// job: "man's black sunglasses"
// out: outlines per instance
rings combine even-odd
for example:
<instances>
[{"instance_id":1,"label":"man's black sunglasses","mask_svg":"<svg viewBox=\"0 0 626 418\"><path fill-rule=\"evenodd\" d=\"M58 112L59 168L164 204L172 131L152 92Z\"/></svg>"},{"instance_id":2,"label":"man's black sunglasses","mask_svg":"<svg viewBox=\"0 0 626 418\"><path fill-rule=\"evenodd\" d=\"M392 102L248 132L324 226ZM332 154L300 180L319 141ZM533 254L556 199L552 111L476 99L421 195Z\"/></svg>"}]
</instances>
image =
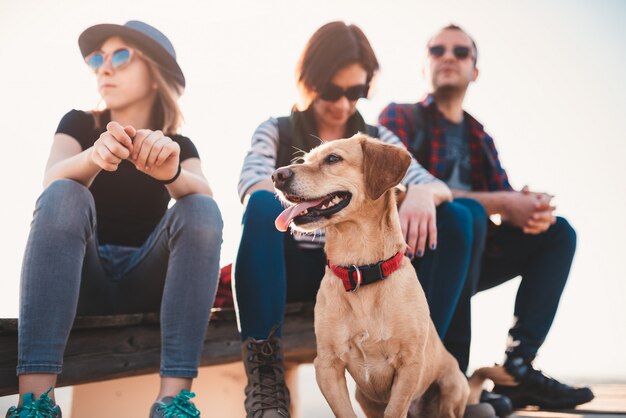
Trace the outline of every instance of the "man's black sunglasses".
<instances>
[{"instance_id":1,"label":"man's black sunglasses","mask_svg":"<svg viewBox=\"0 0 626 418\"><path fill-rule=\"evenodd\" d=\"M329 83L324 89L319 92L319 98L320 98L326 101L335 102L339 100L340 98L345 96L349 101L355 101L361 98L366 98L369 90L369 85L365 84L352 86L344 89L331 83Z\"/></svg>"},{"instance_id":2,"label":"man's black sunglasses","mask_svg":"<svg viewBox=\"0 0 626 418\"><path fill-rule=\"evenodd\" d=\"M451 49L456 59L463 60L470 56L470 48L465 46L455 46ZM437 45L429 47L429 54L434 57L440 58L445 54L446 48L442 45Z\"/></svg>"}]
</instances>

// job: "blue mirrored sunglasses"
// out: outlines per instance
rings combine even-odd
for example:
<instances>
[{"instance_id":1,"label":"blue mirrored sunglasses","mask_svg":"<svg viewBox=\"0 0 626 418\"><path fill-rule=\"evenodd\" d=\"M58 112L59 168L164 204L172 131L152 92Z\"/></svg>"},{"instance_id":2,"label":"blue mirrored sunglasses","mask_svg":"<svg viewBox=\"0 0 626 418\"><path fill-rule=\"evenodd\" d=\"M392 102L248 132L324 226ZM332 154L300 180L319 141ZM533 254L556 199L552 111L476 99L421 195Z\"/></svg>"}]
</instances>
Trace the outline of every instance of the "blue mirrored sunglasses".
<instances>
[{"instance_id":1,"label":"blue mirrored sunglasses","mask_svg":"<svg viewBox=\"0 0 626 418\"><path fill-rule=\"evenodd\" d=\"M120 69L130 62L134 54L133 50L125 47L116 50L111 53L105 53L101 51L94 51L85 58L85 61L90 68L96 73L105 63L107 59L110 59L111 65L114 69Z\"/></svg>"}]
</instances>

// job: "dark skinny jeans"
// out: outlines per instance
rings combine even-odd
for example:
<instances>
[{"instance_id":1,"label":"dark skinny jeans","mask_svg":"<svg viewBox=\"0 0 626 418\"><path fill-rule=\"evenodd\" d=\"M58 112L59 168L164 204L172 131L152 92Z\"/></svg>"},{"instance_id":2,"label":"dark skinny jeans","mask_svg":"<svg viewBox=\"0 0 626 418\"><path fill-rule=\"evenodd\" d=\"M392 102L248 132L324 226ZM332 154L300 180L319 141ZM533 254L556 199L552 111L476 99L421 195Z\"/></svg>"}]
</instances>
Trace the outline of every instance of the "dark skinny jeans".
<instances>
[{"instance_id":1,"label":"dark skinny jeans","mask_svg":"<svg viewBox=\"0 0 626 418\"><path fill-rule=\"evenodd\" d=\"M505 224L499 226L489 225L487 215L483 206L477 201L470 199L457 199L454 201L466 207L471 214L474 233L474 241L468 278L464 287L450 326L444 340L445 346L458 360L462 371L466 371L469 360L471 337L471 298L475 293L492 288L518 276L522 278L517 293L514 310L515 321L509 332L509 345L506 352L510 356L518 356L532 361L547 335L555 316L563 290L566 284L576 247L576 232L564 218L558 217L556 223L543 233L536 235L525 234L521 229Z\"/></svg>"},{"instance_id":2,"label":"dark skinny jeans","mask_svg":"<svg viewBox=\"0 0 626 418\"><path fill-rule=\"evenodd\" d=\"M274 325L282 325L286 302L305 301L314 301L325 270L326 259L323 249L301 249L289 233L281 233L274 227L274 221L283 209L275 195L268 191L258 191L251 194L243 218L243 231L235 268L235 286L242 341L248 338L265 339ZM454 202L441 204L437 209L438 247L435 251L428 250L423 257L413 261L428 300L432 318L440 335L444 335L452 318L453 312L465 283L473 238L470 211Z\"/></svg>"}]
</instances>

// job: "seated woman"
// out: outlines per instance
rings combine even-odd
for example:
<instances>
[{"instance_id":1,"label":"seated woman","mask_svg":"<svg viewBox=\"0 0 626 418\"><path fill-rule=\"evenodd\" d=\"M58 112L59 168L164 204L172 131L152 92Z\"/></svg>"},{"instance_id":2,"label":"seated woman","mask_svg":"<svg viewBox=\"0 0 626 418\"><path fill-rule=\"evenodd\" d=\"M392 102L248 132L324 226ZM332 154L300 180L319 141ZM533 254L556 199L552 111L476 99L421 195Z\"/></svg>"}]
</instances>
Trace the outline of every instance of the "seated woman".
<instances>
[{"instance_id":1,"label":"seated woman","mask_svg":"<svg viewBox=\"0 0 626 418\"><path fill-rule=\"evenodd\" d=\"M275 196L270 176L277 167L290 164L294 157L294 150L307 152L321 142L352 136L360 131L386 142L402 146L400 140L386 128L369 126L355 107L359 99L367 97L371 81L380 66L366 37L357 26L334 21L321 27L310 39L301 56L296 73L303 103L294 109L288 117L272 118L262 123L252 137L252 145L244 161L238 187L241 200L247 204L243 220L243 231L235 268L235 286L241 334L243 358L248 378L245 404L248 417L284 417L289 415L289 393L285 384L284 367L279 342L286 301L313 301L323 275L326 261L323 249L323 235L303 236L281 233L274 227L274 221L283 208ZM430 304L431 314L440 335L444 335L453 313L467 274L471 245L471 223L466 211L450 201L450 190L413 160L402 184L408 188L399 210L401 222L407 245L407 255L413 259Z\"/></svg>"},{"instance_id":2,"label":"seated woman","mask_svg":"<svg viewBox=\"0 0 626 418\"><path fill-rule=\"evenodd\" d=\"M162 338L160 391L150 413L151 418L171 416L196 417L200 414L189 399L192 380L196 375L218 279L220 250L222 241L222 219L202 170L197 150L189 138L177 134L182 118L177 101L185 86L185 78L177 62L172 44L160 31L142 22L131 21L123 25L96 25L85 30L79 38L79 46L87 64L95 73L99 92L106 106L106 110L87 112L72 110L63 117L55 134L44 178L45 189L37 202L24 257L21 284L18 367L20 403L9 410L6 417L15 418L38 416L61 418L61 410L54 402L54 385L62 367L64 350L75 315L105 315L160 311ZM177 202L168 210L171 197Z\"/></svg>"}]
</instances>

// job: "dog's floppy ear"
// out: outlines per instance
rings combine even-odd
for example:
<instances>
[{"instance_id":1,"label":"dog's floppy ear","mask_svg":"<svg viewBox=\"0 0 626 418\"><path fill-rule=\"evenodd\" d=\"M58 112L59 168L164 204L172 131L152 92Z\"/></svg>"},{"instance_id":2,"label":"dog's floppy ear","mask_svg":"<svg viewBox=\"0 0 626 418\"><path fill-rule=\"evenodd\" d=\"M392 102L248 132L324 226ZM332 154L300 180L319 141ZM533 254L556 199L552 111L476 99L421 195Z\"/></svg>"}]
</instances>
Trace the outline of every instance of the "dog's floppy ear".
<instances>
[{"instance_id":1,"label":"dog's floppy ear","mask_svg":"<svg viewBox=\"0 0 626 418\"><path fill-rule=\"evenodd\" d=\"M380 142L380 141L365 137L361 139L361 144L363 155L363 170L366 189L367 194L372 200L376 200L387 190L399 184L406 172L410 164L411 160L410 154L404 149L400 147Z\"/></svg>"}]
</instances>

